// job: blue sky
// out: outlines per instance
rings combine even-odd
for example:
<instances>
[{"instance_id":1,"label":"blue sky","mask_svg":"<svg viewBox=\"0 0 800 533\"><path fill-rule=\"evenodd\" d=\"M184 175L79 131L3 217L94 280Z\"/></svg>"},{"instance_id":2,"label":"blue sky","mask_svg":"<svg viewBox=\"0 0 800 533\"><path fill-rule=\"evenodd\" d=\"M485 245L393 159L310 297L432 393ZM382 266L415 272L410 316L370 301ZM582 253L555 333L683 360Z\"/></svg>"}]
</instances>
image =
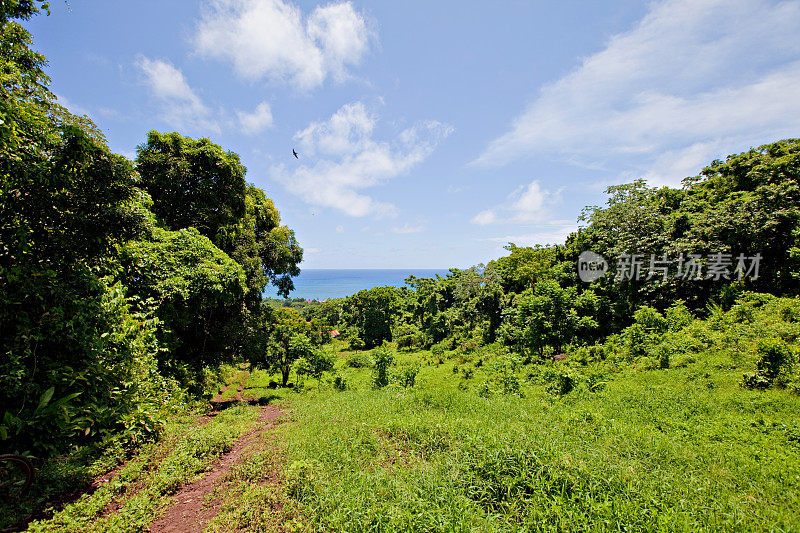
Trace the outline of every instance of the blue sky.
<instances>
[{"instance_id":1,"label":"blue sky","mask_svg":"<svg viewBox=\"0 0 800 533\"><path fill-rule=\"evenodd\" d=\"M38 16L25 25L33 32L35 47L49 58L53 90L71 111L90 116L105 132L114 151L132 157L149 130L176 131L191 137L207 137L240 155L248 171L247 179L267 191L305 250L304 268L429 268L466 267L499 257L508 241L521 245L560 242L576 225L582 206L603 204L605 186L643 177L653 184L677 185L712 159L800 133L800 3L753 0L584 1L426 2L295 2L280 0L237 0L104 2L75 0L69 4L54 2L51 16Z\"/></svg>"}]
</instances>

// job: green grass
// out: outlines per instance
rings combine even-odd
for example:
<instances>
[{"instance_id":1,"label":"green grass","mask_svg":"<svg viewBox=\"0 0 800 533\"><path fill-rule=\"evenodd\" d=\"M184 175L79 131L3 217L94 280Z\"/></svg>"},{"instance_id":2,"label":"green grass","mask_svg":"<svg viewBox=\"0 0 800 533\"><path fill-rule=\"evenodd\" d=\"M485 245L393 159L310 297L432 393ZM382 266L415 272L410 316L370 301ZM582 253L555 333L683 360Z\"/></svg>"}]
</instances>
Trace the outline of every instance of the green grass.
<instances>
[{"instance_id":1,"label":"green grass","mask_svg":"<svg viewBox=\"0 0 800 533\"><path fill-rule=\"evenodd\" d=\"M488 365L478 367L463 358L421 368L415 388L370 389L370 369L337 368L351 389L340 393L325 385L297 397L292 402L294 423L280 427L287 452L284 490L302 509L311 529L360 531L373 530L541 530L628 529L650 531L701 530L795 530L800 524L800 445L800 425L796 420L800 399L781 390L751 391L739 388L740 371L710 368L701 361L681 369L621 372L594 393L582 388L564 396L551 395L542 384L523 380L522 397L497 395L486 398L475 393ZM398 355L400 365L432 359L424 353ZM473 370L473 377L465 379L461 370L466 366Z\"/></svg>"},{"instance_id":2,"label":"green grass","mask_svg":"<svg viewBox=\"0 0 800 533\"><path fill-rule=\"evenodd\" d=\"M288 498L282 484L282 473L285 462L285 445L277 439L273 433L265 432L260 435L256 442L242 452L247 459L234 466L222 482L209 497L223 503L219 511L206 527L206 531L213 532L238 531L291 531L304 529L303 518L299 511L297 504Z\"/></svg>"},{"instance_id":3,"label":"green grass","mask_svg":"<svg viewBox=\"0 0 800 533\"><path fill-rule=\"evenodd\" d=\"M249 371L241 370L235 374L224 392L220 396L220 401L229 401L235 399L237 396L239 386L249 378Z\"/></svg>"},{"instance_id":4,"label":"green grass","mask_svg":"<svg viewBox=\"0 0 800 533\"><path fill-rule=\"evenodd\" d=\"M374 360L369 353L352 354L342 342L327 346L337 360L334 372L320 380L306 379L302 392L268 386L279 377L257 369L250 372L242 396L268 403L282 401L290 417L250 446L211 497L223 501L220 512L208 525L208 531L586 531L794 531L800 529L800 401L795 374L785 376L787 388L750 390L741 386L743 374L755 370L759 338L781 338L795 347L800 325L768 317L741 327L739 319L709 329L703 322L648 350L669 349L672 368L660 369L660 359L649 353L627 361L623 344L611 345L606 360L589 360L579 349L568 362L524 365L500 346L488 346L468 354L460 351L397 353L390 371L395 376L409 368L420 368L414 387L403 387L397 379L381 390L373 389L373 368L348 363ZM240 405L225 411L199 429L187 417L171 420L162 442L148 445L109 483L60 512L52 520L35 524L34 531L125 531L145 529L164 508L179 485L195 479L253 423L258 407ZM343 392L332 385L336 376L347 383ZM706 344L691 341L708 337Z\"/></svg>"},{"instance_id":5,"label":"green grass","mask_svg":"<svg viewBox=\"0 0 800 533\"><path fill-rule=\"evenodd\" d=\"M170 496L175 493L182 484L191 482L202 475L222 453L228 451L237 438L252 425L258 414L257 407L237 406L223 412L204 425L197 426L192 419L183 418L171 420L160 443L147 445L109 482L102 485L93 493L85 495L56 514L52 519L31 524L29 531L143 531L170 502Z\"/></svg>"}]
</instances>

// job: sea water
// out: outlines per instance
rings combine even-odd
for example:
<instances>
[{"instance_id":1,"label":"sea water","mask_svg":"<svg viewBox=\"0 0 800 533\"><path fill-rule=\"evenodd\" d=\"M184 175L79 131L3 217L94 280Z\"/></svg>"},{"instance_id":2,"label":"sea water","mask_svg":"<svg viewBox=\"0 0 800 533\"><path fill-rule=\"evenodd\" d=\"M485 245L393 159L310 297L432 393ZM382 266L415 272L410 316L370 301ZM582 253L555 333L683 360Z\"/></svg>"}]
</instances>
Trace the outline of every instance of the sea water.
<instances>
[{"instance_id":1,"label":"sea water","mask_svg":"<svg viewBox=\"0 0 800 533\"><path fill-rule=\"evenodd\" d=\"M324 300L332 298L342 298L356 293L364 289L383 286L401 287L405 285L404 280L412 274L418 278L427 277L445 276L450 272L446 269L303 269L298 277L293 278L295 290L290 293L290 298L302 298L308 300ZM277 298L277 292L274 286L270 285L264 292L265 297Z\"/></svg>"}]
</instances>

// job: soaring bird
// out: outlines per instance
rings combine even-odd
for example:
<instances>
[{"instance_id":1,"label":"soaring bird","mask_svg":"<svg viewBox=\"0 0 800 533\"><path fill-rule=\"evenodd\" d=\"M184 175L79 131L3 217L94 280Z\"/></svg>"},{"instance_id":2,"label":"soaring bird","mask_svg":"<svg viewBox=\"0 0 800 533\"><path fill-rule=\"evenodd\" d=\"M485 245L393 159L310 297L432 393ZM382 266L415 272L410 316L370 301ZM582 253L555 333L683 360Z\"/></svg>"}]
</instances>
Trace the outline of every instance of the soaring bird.
<instances>
[{"instance_id":1,"label":"soaring bird","mask_svg":"<svg viewBox=\"0 0 800 533\"><path fill-rule=\"evenodd\" d=\"M293 148L292 152L295 158L299 159L298 154Z\"/></svg>"}]
</instances>

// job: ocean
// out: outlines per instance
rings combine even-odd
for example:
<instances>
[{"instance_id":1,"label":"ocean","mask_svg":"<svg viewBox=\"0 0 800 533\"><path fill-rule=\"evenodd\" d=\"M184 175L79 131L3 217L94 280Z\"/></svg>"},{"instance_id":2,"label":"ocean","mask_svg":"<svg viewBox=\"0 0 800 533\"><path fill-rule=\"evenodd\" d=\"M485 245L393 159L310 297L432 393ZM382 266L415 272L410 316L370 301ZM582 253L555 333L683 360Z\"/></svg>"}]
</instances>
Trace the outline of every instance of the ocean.
<instances>
[{"instance_id":1,"label":"ocean","mask_svg":"<svg viewBox=\"0 0 800 533\"><path fill-rule=\"evenodd\" d=\"M302 269L300 275L293 278L295 290L290 294L290 298L302 298L308 300L322 300L345 297L356 293L361 290L381 286L389 286L402 287L406 278L412 274L418 277L434 277L438 274L444 276L450 272L446 269ZM274 298L278 297L274 286L270 286L264 291L264 296Z\"/></svg>"}]
</instances>

